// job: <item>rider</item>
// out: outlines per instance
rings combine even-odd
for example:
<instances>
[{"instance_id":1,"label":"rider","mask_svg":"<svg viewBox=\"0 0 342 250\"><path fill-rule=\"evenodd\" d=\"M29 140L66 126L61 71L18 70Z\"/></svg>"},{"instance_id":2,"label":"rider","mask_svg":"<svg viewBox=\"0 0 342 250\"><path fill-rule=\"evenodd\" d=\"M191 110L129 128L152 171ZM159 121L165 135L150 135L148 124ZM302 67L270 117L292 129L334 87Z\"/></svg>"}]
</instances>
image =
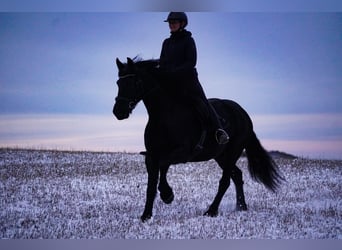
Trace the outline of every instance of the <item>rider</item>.
<instances>
[{"instance_id":1,"label":"rider","mask_svg":"<svg viewBox=\"0 0 342 250\"><path fill-rule=\"evenodd\" d=\"M206 133L206 129L212 126L216 129L215 137L218 144L226 144L229 140L229 136L222 128L219 119L211 105L209 103L198 79L196 67L197 55L195 42L192 37L192 33L185 29L188 23L187 15L183 12L170 12L165 22L168 22L171 34L171 36L164 40L160 56L160 66L159 70L163 78L163 80L168 87L172 87L179 93L183 93L190 101L194 106L200 117L201 122L204 128L200 141L197 147L201 149Z\"/></svg>"}]
</instances>

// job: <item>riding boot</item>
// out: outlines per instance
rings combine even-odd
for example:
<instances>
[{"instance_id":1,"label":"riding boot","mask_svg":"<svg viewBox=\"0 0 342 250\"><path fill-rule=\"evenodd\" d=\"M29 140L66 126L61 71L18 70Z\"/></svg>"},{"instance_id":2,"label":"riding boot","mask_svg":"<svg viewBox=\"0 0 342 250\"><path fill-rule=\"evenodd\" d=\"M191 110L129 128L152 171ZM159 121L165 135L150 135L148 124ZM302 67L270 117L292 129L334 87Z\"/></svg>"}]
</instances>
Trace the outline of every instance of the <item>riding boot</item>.
<instances>
[{"instance_id":1,"label":"riding boot","mask_svg":"<svg viewBox=\"0 0 342 250\"><path fill-rule=\"evenodd\" d=\"M193 98L192 102L197 113L200 121L202 131L201 134L200 139L195 147L195 152L199 152L203 150L203 146L207 133L207 129L209 129L209 123L208 125L209 117L209 113L207 108L205 104L202 100L201 98L195 97L197 98Z\"/></svg>"}]
</instances>

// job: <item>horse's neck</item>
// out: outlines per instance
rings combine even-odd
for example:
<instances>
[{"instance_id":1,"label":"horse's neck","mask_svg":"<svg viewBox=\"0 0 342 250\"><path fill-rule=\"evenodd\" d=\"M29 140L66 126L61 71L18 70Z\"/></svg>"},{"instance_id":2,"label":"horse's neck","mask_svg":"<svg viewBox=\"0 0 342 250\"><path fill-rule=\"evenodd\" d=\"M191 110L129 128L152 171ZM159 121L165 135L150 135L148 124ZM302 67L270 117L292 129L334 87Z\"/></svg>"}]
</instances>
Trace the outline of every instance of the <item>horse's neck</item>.
<instances>
[{"instance_id":1,"label":"horse's neck","mask_svg":"<svg viewBox=\"0 0 342 250\"><path fill-rule=\"evenodd\" d=\"M145 106L149 115L149 117L159 117L163 109L164 104L163 103L163 95L160 94L160 89L154 89L156 90L151 90L151 91L143 100Z\"/></svg>"},{"instance_id":2,"label":"horse's neck","mask_svg":"<svg viewBox=\"0 0 342 250\"><path fill-rule=\"evenodd\" d=\"M143 74L143 78L142 79L144 83L144 87L145 93L144 92L143 102L146 108L149 115L149 117L154 116L159 116L162 108L163 102L163 95L162 90L161 90L159 85L154 78L147 74Z\"/></svg>"},{"instance_id":3,"label":"horse's neck","mask_svg":"<svg viewBox=\"0 0 342 250\"><path fill-rule=\"evenodd\" d=\"M158 82L156 78L152 75L148 74L143 74L143 79L142 79L145 84L144 87L145 91L143 101L148 113L150 118L154 117L157 119L161 118L161 116L165 115L170 107L170 102L172 102L167 92L161 87L162 83Z\"/></svg>"}]
</instances>

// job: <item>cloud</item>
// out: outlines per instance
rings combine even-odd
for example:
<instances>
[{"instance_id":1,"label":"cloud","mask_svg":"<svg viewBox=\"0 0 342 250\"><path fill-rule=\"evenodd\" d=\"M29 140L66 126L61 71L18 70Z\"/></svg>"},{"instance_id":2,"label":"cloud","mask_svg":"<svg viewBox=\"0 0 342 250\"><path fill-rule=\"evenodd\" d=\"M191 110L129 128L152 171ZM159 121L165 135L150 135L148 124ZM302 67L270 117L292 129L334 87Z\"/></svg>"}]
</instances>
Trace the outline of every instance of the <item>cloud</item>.
<instances>
[{"instance_id":1,"label":"cloud","mask_svg":"<svg viewBox=\"0 0 342 250\"><path fill-rule=\"evenodd\" d=\"M143 141L144 129L147 122L147 115L134 114L129 119L122 121L118 121L111 115L0 115L0 147L23 147L51 149L78 150L105 151L120 151L137 152L145 150ZM280 150L300 156L306 156L318 158L336 158L341 159L342 153L342 114L317 114L313 115L264 115L252 116L256 133L262 144L269 150Z\"/></svg>"},{"instance_id":2,"label":"cloud","mask_svg":"<svg viewBox=\"0 0 342 250\"><path fill-rule=\"evenodd\" d=\"M0 122L0 135L1 141L0 145L3 147L23 147L82 150L105 151L135 151L143 150L143 145L142 141L144 128L146 121L145 117L138 117L134 119L130 119L119 123L113 116L95 115L2 115Z\"/></svg>"},{"instance_id":3,"label":"cloud","mask_svg":"<svg viewBox=\"0 0 342 250\"><path fill-rule=\"evenodd\" d=\"M208 96L232 99L238 101L249 113L309 113L342 112L341 85L341 43L339 31L341 15L336 13L204 13L190 12L189 17L189 29L193 32L198 48L198 68L199 78ZM117 73L114 63L116 57L123 59L140 54L146 59L159 57L162 40L169 36L168 26L163 21L168 13L119 12L121 13L10 13L0 14L1 21L5 24L0 27L1 40L0 47L0 98L2 102L0 113L107 113L111 108L116 89L114 85Z\"/></svg>"}]
</instances>

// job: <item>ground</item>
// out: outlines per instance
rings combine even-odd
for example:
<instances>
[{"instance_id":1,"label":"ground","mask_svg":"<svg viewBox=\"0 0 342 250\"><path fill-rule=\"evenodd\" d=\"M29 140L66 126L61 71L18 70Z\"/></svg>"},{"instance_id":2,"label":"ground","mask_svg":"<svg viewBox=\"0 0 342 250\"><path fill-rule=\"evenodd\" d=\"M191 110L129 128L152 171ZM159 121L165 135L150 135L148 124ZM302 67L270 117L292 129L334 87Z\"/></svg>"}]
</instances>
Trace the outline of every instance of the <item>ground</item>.
<instances>
[{"instance_id":1,"label":"ground","mask_svg":"<svg viewBox=\"0 0 342 250\"><path fill-rule=\"evenodd\" d=\"M153 219L144 224L139 219L144 207L147 177L143 156L138 154L122 153L65 152L59 151L11 149L0 149L0 239L9 238L14 239L25 238L68 239L72 238L149 239L239 239L253 238L262 239L342 239L342 161L282 158L278 156L275 160L286 179L277 194L273 193L251 179L247 169L247 160L244 156L237 162L244 175L246 201L249 209L245 212L235 212L235 189L233 184L228 190L221 204L218 217L210 218L202 215L206 210L213 199L218 187L221 171L214 161L180 164L171 167L168 176L169 182L175 192L175 199L171 205L163 204L158 195L155 202Z\"/></svg>"}]
</instances>

